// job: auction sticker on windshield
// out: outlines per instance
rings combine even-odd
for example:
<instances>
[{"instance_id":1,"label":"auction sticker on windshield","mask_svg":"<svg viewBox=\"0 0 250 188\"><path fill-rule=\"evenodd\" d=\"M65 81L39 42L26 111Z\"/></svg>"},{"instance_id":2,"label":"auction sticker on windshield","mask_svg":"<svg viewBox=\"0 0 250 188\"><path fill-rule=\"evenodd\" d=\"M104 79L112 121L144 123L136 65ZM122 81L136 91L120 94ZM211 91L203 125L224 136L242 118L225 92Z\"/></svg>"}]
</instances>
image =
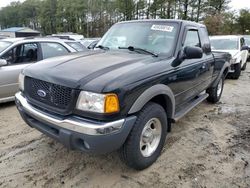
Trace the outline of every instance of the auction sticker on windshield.
<instances>
[{"instance_id":1,"label":"auction sticker on windshield","mask_svg":"<svg viewBox=\"0 0 250 188\"><path fill-rule=\"evenodd\" d=\"M168 32L172 32L174 28L173 26L161 25L152 25L151 30L163 31Z\"/></svg>"}]
</instances>

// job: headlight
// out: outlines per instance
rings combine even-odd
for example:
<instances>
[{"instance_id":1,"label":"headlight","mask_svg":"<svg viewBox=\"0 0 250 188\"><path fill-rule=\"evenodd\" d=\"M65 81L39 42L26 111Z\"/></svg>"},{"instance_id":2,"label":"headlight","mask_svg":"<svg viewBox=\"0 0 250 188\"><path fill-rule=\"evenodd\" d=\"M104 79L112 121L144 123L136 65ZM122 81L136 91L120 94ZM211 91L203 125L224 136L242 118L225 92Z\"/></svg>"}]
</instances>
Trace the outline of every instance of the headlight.
<instances>
[{"instance_id":1,"label":"headlight","mask_svg":"<svg viewBox=\"0 0 250 188\"><path fill-rule=\"evenodd\" d=\"M21 73L19 75L19 80L18 78L19 84L19 89L22 91L24 91L24 80L25 76Z\"/></svg>"},{"instance_id":2,"label":"headlight","mask_svg":"<svg viewBox=\"0 0 250 188\"><path fill-rule=\"evenodd\" d=\"M231 58L230 64L235 64L237 60L237 58L233 58L232 60Z\"/></svg>"},{"instance_id":3,"label":"headlight","mask_svg":"<svg viewBox=\"0 0 250 188\"><path fill-rule=\"evenodd\" d=\"M79 95L76 107L77 109L85 111L100 113L111 113L118 112L119 110L119 102L118 98L116 94L99 94L90 92L82 91L81 91L80 95Z\"/></svg>"}]
</instances>

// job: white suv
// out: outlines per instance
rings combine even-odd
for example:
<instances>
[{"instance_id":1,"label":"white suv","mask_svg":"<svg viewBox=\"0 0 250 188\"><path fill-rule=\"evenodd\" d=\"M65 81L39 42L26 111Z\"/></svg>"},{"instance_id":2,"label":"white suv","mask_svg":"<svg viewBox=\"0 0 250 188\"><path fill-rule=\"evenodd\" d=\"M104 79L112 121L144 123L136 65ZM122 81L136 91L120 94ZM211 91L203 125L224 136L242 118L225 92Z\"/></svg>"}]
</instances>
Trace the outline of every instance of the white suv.
<instances>
[{"instance_id":1,"label":"white suv","mask_svg":"<svg viewBox=\"0 0 250 188\"><path fill-rule=\"evenodd\" d=\"M245 70L247 65L248 49L248 48L245 43L245 40L243 36L231 35L226 35L222 36L214 36L210 37L211 45L212 50L215 51L227 52L231 54L232 56L231 67L230 65L229 75L231 78L238 79L241 73L241 70Z\"/></svg>"}]
</instances>

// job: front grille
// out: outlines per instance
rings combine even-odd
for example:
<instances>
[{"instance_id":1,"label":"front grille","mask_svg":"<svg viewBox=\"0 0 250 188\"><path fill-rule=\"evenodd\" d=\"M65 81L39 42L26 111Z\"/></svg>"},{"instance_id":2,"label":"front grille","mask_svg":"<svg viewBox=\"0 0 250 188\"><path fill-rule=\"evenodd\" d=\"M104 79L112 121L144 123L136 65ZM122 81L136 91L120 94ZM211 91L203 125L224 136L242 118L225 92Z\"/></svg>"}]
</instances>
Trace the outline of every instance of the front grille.
<instances>
[{"instance_id":1,"label":"front grille","mask_svg":"<svg viewBox=\"0 0 250 188\"><path fill-rule=\"evenodd\" d=\"M36 105L40 107L46 107L55 109L59 110L61 112L69 109L74 99L74 90L70 88L63 86L36 79L31 78L29 77L25 77L25 93L30 100Z\"/></svg>"}]
</instances>

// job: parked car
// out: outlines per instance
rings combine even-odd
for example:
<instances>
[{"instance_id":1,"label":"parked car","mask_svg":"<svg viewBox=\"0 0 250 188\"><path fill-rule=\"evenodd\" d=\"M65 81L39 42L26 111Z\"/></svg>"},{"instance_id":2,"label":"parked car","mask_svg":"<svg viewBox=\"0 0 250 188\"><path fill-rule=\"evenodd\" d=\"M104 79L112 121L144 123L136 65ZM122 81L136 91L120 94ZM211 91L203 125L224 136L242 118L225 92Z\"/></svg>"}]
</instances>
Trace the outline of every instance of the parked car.
<instances>
[{"instance_id":1,"label":"parked car","mask_svg":"<svg viewBox=\"0 0 250 188\"><path fill-rule=\"evenodd\" d=\"M14 96L18 89L18 76L22 69L28 65L47 58L56 56L65 55L71 52L75 52L79 51L88 50L77 42L66 40L53 39L45 38L46 39L40 38L26 38L28 39L20 38L9 38L0 40L0 103L14 100Z\"/></svg>"},{"instance_id":2,"label":"parked car","mask_svg":"<svg viewBox=\"0 0 250 188\"><path fill-rule=\"evenodd\" d=\"M229 72L229 76L234 79L238 79L240 77L241 71L241 70L245 70L247 65L248 49L248 47L246 45L245 40L243 36L230 35L227 35L223 36L214 36L210 37L212 50L215 51L227 52L231 54L233 59L232 59Z\"/></svg>"},{"instance_id":3,"label":"parked car","mask_svg":"<svg viewBox=\"0 0 250 188\"><path fill-rule=\"evenodd\" d=\"M82 39L81 42L86 48L90 49L94 49L97 43L99 42L100 38L84 38L86 39Z\"/></svg>"},{"instance_id":4,"label":"parked car","mask_svg":"<svg viewBox=\"0 0 250 188\"><path fill-rule=\"evenodd\" d=\"M186 21L174 20L147 20L139 21L122 22L114 25L95 47L102 50L93 50L80 55L76 54L62 58L49 59L25 68L20 75L20 91L16 95L16 102L19 112L26 123L62 143L69 148L94 153L104 153L119 150L122 159L128 166L140 170L148 167L158 158L164 145L166 136L171 129L171 123L175 122L205 99L212 103L219 101L223 92L224 79L228 72L231 55L227 53L212 53L206 27L200 24Z\"/></svg>"}]
</instances>

